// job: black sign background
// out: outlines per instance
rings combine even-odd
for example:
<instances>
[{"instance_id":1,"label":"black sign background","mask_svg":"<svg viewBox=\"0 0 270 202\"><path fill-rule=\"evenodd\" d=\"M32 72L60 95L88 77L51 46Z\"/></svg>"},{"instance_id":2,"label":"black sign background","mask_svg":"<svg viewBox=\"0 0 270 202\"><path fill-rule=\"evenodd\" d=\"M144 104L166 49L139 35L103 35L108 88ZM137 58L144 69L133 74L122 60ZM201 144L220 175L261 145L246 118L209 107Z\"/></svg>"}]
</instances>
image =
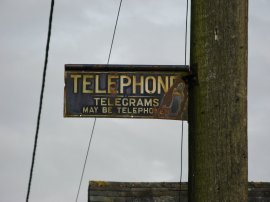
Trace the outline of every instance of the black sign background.
<instances>
[{"instance_id":1,"label":"black sign background","mask_svg":"<svg viewBox=\"0 0 270 202\"><path fill-rule=\"evenodd\" d=\"M94 117L117 118L151 118L162 119L183 120L187 120L188 87L182 78L188 74L186 66L172 66L126 65L65 65L65 90L64 117Z\"/></svg>"}]
</instances>

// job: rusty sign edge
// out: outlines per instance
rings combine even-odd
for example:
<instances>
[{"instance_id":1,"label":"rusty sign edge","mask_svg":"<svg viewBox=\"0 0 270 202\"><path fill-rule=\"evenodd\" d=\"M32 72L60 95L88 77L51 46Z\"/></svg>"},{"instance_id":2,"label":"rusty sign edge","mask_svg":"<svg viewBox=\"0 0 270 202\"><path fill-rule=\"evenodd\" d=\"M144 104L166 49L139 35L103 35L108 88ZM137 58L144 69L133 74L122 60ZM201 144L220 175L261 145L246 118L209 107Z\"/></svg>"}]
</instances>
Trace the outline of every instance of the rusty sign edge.
<instances>
[{"instance_id":1,"label":"rusty sign edge","mask_svg":"<svg viewBox=\"0 0 270 202\"><path fill-rule=\"evenodd\" d=\"M105 71L103 70L110 71L158 71L163 71L168 72L166 71L184 72L189 72L189 66L187 65L135 65L117 64L65 64L65 71L83 71L96 70Z\"/></svg>"}]
</instances>

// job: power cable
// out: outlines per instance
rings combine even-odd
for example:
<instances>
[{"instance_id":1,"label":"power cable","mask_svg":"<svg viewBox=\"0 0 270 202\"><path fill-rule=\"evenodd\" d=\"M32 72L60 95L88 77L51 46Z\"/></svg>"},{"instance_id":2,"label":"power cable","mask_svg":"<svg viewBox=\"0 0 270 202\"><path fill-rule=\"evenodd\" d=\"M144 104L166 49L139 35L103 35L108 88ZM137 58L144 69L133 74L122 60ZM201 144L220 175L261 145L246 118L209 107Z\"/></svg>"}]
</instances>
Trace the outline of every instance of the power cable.
<instances>
[{"instance_id":1,"label":"power cable","mask_svg":"<svg viewBox=\"0 0 270 202\"><path fill-rule=\"evenodd\" d=\"M118 21L121 9L122 1L123 0L120 0L120 2L118 10L117 17L115 25L112 39L110 49L108 58L107 63L108 64L109 64L112 50L115 37L117 27L118 23Z\"/></svg>"},{"instance_id":2,"label":"power cable","mask_svg":"<svg viewBox=\"0 0 270 202\"><path fill-rule=\"evenodd\" d=\"M180 159L181 163L180 161L180 180L179 197L179 202L181 202L181 197L182 185L183 163L183 140L184 126L184 122L182 119L181 130L181 144ZM185 63L185 67L187 64L187 37L188 17L189 11L188 13L189 9L189 0L187 0L186 3L186 14L185 18L186 16L185 23L185 50L184 54L185 56L184 55L185 59L184 57Z\"/></svg>"},{"instance_id":3,"label":"power cable","mask_svg":"<svg viewBox=\"0 0 270 202\"><path fill-rule=\"evenodd\" d=\"M82 174L80 180L79 186L76 198L76 202L77 202L79 195L80 190L83 177L86 165L89 152L92 140L93 134L95 127L96 122L96 118L95 117L92 129L90 138L88 146L86 155L83 168Z\"/></svg>"},{"instance_id":4,"label":"power cable","mask_svg":"<svg viewBox=\"0 0 270 202\"><path fill-rule=\"evenodd\" d=\"M52 0L51 3L50 13L49 20L49 24L48 31L46 48L45 53L45 57L43 73L41 91L40 95L39 108L37 120L35 137L34 144L33 152L32 156L32 160L29 179L28 185L28 189L26 198L26 202L30 201L29 200L31 188L31 184L32 180L36 153L38 136L39 132L40 121L42 109L43 96L45 87L45 83L47 66L48 61L49 49L50 40L51 34L52 22L53 18L54 0Z\"/></svg>"},{"instance_id":5,"label":"power cable","mask_svg":"<svg viewBox=\"0 0 270 202\"><path fill-rule=\"evenodd\" d=\"M82 172L81 176L78 190L76 198L76 202L77 202L79 196L81 185L85 170L87 160L89 152L91 145L92 139L94 132L97 118L94 118L94 124L93 124L91 133L89 141L87 150L86 155ZM117 27L122 4L122 0L120 0L120 2L117 15L116 21L115 23L114 30L111 43L108 57L107 64L109 64L112 51L114 41Z\"/></svg>"}]
</instances>

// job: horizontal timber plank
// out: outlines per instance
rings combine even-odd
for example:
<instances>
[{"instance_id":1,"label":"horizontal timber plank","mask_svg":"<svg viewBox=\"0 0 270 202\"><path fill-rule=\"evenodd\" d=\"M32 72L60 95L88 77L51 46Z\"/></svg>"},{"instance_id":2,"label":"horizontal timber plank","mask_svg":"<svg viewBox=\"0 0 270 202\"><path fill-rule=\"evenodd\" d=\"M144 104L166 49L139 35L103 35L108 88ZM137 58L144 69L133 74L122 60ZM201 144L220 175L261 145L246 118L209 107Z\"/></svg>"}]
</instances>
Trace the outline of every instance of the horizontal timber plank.
<instances>
[{"instance_id":1,"label":"horizontal timber plank","mask_svg":"<svg viewBox=\"0 0 270 202\"><path fill-rule=\"evenodd\" d=\"M88 197L88 201L95 202L174 202L179 201L179 194L181 197L181 202L187 202L188 200L187 196L188 192L188 186L187 182L182 183L180 193L180 184L175 182L157 182L153 183L143 182L116 182L94 181L89 182ZM249 182L249 202L270 202L270 183L262 182Z\"/></svg>"}]
</instances>

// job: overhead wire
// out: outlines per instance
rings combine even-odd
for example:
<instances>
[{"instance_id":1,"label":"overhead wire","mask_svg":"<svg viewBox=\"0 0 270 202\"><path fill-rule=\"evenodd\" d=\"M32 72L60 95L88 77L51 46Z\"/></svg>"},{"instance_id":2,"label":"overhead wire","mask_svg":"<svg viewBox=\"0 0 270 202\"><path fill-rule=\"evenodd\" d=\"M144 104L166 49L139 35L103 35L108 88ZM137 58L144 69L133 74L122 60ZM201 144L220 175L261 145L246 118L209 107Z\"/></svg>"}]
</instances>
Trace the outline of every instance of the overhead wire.
<instances>
[{"instance_id":1,"label":"overhead wire","mask_svg":"<svg viewBox=\"0 0 270 202\"><path fill-rule=\"evenodd\" d=\"M33 173L35 161L36 152L38 140L39 131L41 115L42 109L43 99L45 87L46 75L48 60L49 52L49 48L51 35L53 16L54 4L54 0L51 0L50 14L49 19L49 25L48 30L46 47L45 54L44 68L43 70L42 83L40 97L38 114L37 119L36 129L32 159L30 172L27 191L26 202L28 202L30 197L32 179L33 177ZM96 124L96 118L94 118L94 122L92 128L90 137L87 150L82 173L76 198L76 202L77 202L79 195L82 181L84 174L88 156L93 136ZM116 32L122 4L122 0L120 0L116 21L115 25L109 53L108 57L107 64L109 64L112 50ZM189 1L187 0L186 13L186 19L185 40L185 66L187 63L187 31L188 17ZM183 134L184 128L183 121L182 119L181 140L181 158L180 179L180 192L181 192L182 172L183 150ZM180 200L180 196L181 194L179 196L179 202Z\"/></svg>"},{"instance_id":2,"label":"overhead wire","mask_svg":"<svg viewBox=\"0 0 270 202\"><path fill-rule=\"evenodd\" d=\"M117 27L120 14L122 4L122 0L120 0L120 2L117 15L116 21L113 34L111 44L109 53L107 63L108 65L110 62L111 54L112 50L115 37Z\"/></svg>"},{"instance_id":3,"label":"overhead wire","mask_svg":"<svg viewBox=\"0 0 270 202\"><path fill-rule=\"evenodd\" d=\"M85 160L84 162L82 174L80 180L79 187L77 192L76 201L77 202L79 195L80 190L82 182L85 169L87 161L90 148L90 147L92 140L93 134L95 127L96 122L96 118L95 117L94 122L92 128L91 135L89 141L87 150Z\"/></svg>"},{"instance_id":4,"label":"overhead wire","mask_svg":"<svg viewBox=\"0 0 270 202\"><path fill-rule=\"evenodd\" d=\"M93 136L95 129L97 118L94 118L94 124L93 124L90 137L87 150L85 159L82 172L80 179L80 181L76 197L76 202L78 201L80 191L83 178L85 170L88 157L88 156L90 149ZM107 61L107 66L110 62L110 60L113 46L116 33L118 22L120 14L122 4L122 0L120 0L117 16L115 24L112 38L110 46L110 48Z\"/></svg>"},{"instance_id":5,"label":"overhead wire","mask_svg":"<svg viewBox=\"0 0 270 202\"><path fill-rule=\"evenodd\" d=\"M49 46L50 42L52 25L53 17L54 4L54 0L51 0L50 14L49 19L49 25L48 30L46 47L45 54L44 68L43 70L42 83L40 97L39 103L39 107L37 119L35 136L34 145L32 156L32 159L30 172L28 184L27 194L26 198L26 202L30 201L29 200L30 195L31 187L32 180L34 167L35 161L36 152L38 140L39 130L41 116L43 99L44 92L45 86L46 74L48 61L49 51Z\"/></svg>"},{"instance_id":6,"label":"overhead wire","mask_svg":"<svg viewBox=\"0 0 270 202\"><path fill-rule=\"evenodd\" d=\"M182 118L181 129L181 140L180 163L180 180L179 197L179 202L181 202L181 198L182 184L183 167L183 142L184 136L183 138L184 130L184 122ZM186 8L185 25L185 46L184 57L184 61L185 67L187 64L187 32L188 26L189 4L189 0L186 0Z\"/></svg>"}]
</instances>

